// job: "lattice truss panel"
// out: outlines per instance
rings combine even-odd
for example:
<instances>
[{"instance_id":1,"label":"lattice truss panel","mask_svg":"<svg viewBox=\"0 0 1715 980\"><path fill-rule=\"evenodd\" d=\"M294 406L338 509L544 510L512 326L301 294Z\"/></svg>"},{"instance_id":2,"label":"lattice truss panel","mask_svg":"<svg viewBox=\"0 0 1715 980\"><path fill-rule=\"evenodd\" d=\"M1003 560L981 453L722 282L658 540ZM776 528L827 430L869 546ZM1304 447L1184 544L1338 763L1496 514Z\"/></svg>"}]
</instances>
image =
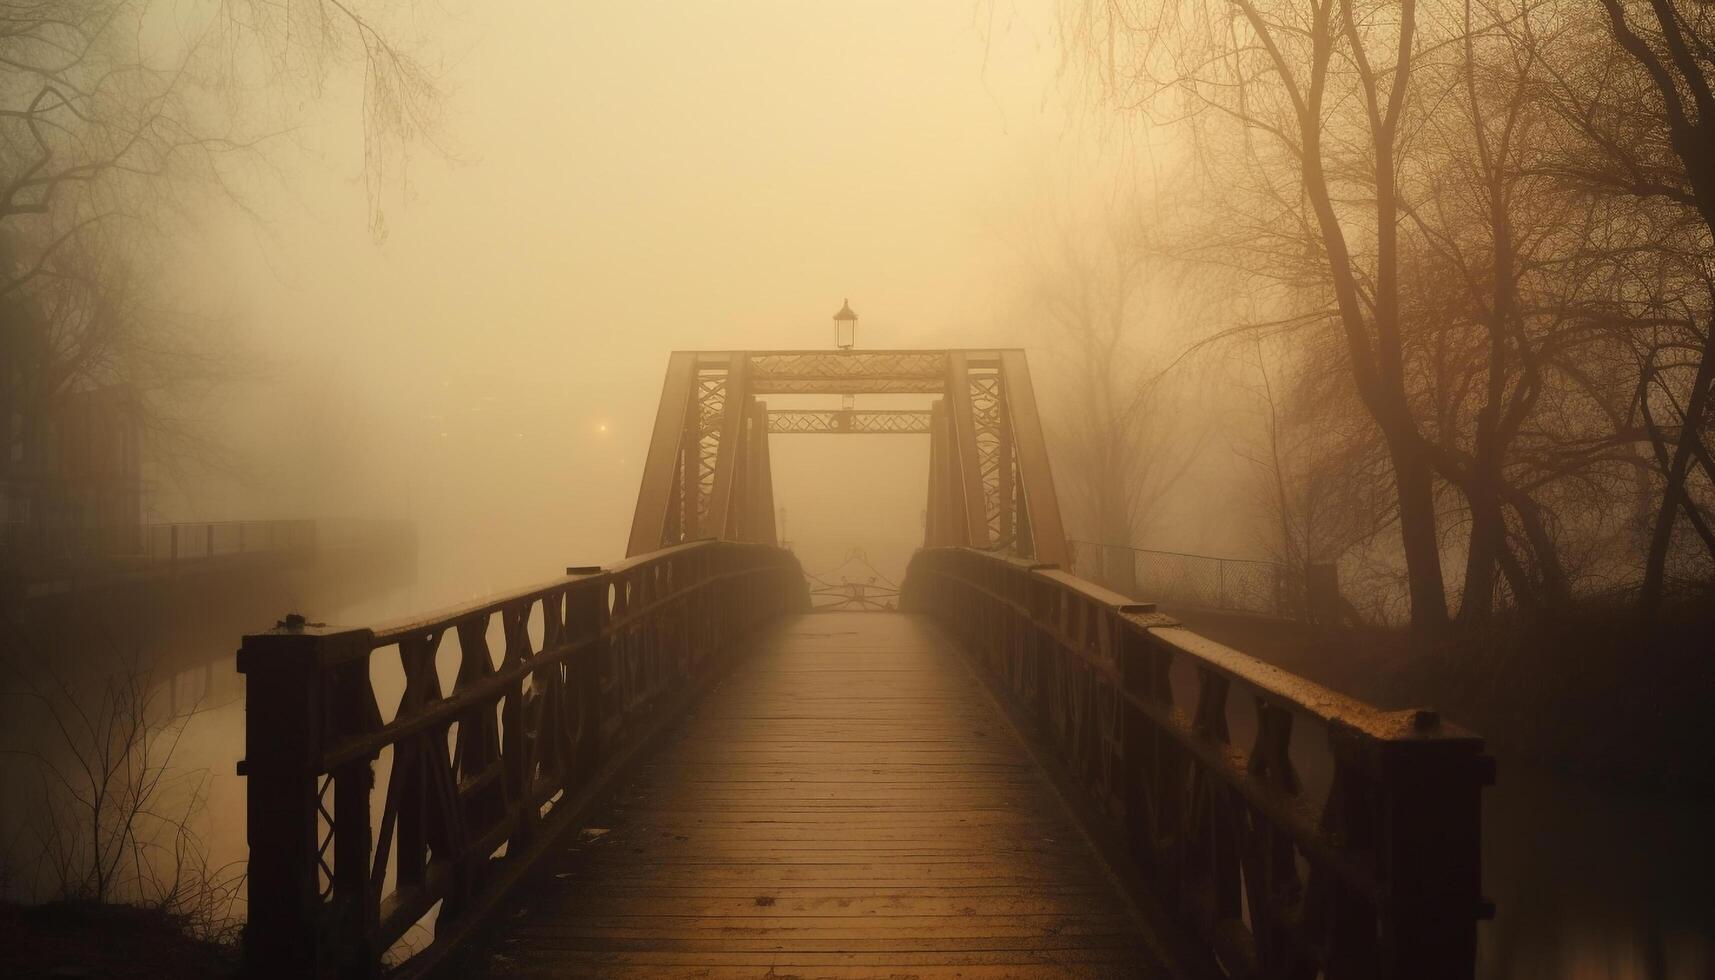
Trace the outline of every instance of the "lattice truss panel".
<instances>
[{"instance_id":1,"label":"lattice truss panel","mask_svg":"<svg viewBox=\"0 0 1715 980\"><path fill-rule=\"evenodd\" d=\"M692 418L691 425L695 438L688 444L693 452L696 475L694 501L697 511L695 520L685 526L702 529L709 528L709 511L714 489L719 451L728 403L728 369L724 367L700 368L696 378L696 389L691 408ZM688 500L682 503L687 506L692 502Z\"/></svg>"},{"instance_id":2,"label":"lattice truss panel","mask_svg":"<svg viewBox=\"0 0 1715 980\"><path fill-rule=\"evenodd\" d=\"M768 417L768 432L775 434L926 434L930 433L931 413L926 410L771 410Z\"/></svg>"},{"instance_id":3,"label":"lattice truss panel","mask_svg":"<svg viewBox=\"0 0 1715 980\"><path fill-rule=\"evenodd\" d=\"M967 375L977 456L978 474L981 481L989 543L991 547L1010 552L1017 550L1014 516L1016 507L1014 475L1017 469L1011 436L1003 383L997 368L972 369Z\"/></svg>"},{"instance_id":4,"label":"lattice truss panel","mask_svg":"<svg viewBox=\"0 0 1715 980\"><path fill-rule=\"evenodd\" d=\"M942 393L947 377L947 356L945 351L808 351L804 352L758 352L750 355L752 393L757 395L816 393L847 394L870 393Z\"/></svg>"}]
</instances>

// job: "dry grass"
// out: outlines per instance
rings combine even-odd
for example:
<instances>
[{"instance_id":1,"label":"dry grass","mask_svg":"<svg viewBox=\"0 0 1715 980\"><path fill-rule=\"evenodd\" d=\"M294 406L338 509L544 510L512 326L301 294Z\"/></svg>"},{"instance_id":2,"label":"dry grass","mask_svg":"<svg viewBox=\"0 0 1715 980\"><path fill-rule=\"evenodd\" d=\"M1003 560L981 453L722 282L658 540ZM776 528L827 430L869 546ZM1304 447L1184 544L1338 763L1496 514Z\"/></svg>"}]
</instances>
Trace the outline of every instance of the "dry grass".
<instances>
[{"instance_id":1,"label":"dry grass","mask_svg":"<svg viewBox=\"0 0 1715 980\"><path fill-rule=\"evenodd\" d=\"M191 923L158 909L82 902L57 902L35 906L0 905L0 976L19 978L77 977L128 978L182 978L190 980L236 976L239 963L234 946L194 937Z\"/></svg>"}]
</instances>

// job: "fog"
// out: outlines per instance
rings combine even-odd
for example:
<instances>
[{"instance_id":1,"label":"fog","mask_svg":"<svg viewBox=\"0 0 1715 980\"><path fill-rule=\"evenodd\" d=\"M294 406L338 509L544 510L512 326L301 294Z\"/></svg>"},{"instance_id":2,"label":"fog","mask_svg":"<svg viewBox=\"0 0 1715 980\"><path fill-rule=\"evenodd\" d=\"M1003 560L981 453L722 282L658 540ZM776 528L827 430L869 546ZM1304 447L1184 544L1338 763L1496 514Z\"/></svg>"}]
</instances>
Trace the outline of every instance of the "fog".
<instances>
[{"instance_id":1,"label":"fog","mask_svg":"<svg viewBox=\"0 0 1715 980\"><path fill-rule=\"evenodd\" d=\"M336 628L416 617L624 558L670 352L834 348L836 309L855 308L857 349L1025 349L1032 369L1075 577L1103 602L1159 602L1162 615L1299 677L1388 709L1428 704L1492 738L1504 785L1485 796L1485 895L1501 899L1501 918L1480 928L1479 976L1691 977L1712 963L1710 903L1690 882L1706 800L1709 599L1715 568L1711 320L1715 205L1669 104L1593 7L1435 3L1400 57L1397 117L1383 118L1362 53L1383 67L1407 4L1377 0L1345 29L1305 20L1291 0L1062 2L657 3L120 3L115 59L30 71L1 34L0 109L119 64L117 94L89 80L63 146L18 121L61 105L0 118L0 407L13 419L0 465L4 693L35 705L0 723L0 739L56 737L41 720L111 681L86 647L134 655L170 721L127 745L173 743L171 790L215 866L246 859L245 693L231 650L291 612ZM774 435L769 444L777 534L811 576L903 579L928 522L930 437ZM368 533L392 551L386 572L337 562L196 585L178 561L245 552L240 522L312 521L323 553ZM141 499L123 487L124 548L88 545L116 521L57 488L102 420L86 403L111 390L135 394L113 433L141 430ZM100 163L124 176L89 179L73 165L31 192L33 169L114 140L151 151ZM11 774L64 757L35 743L0 763L0 811L35 792ZM370 680L390 719L404 687L400 646L371 655ZM100 571L160 568L160 592L112 600ZM0 900L45 894L16 858L0 854ZM1542 857L1539 837L1613 856L1592 871ZM928 408L932 395L857 395L857 408ZM1298 96L1337 48L1325 106ZM0 819L0 837L24 841L32 818L21 805ZM771 408L840 407L832 396L767 396ZM448 689L465 635L436 649Z\"/></svg>"},{"instance_id":2,"label":"fog","mask_svg":"<svg viewBox=\"0 0 1715 980\"><path fill-rule=\"evenodd\" d=\"M443 602L621 556L669 350L831 347L831 315L847 296L860 314L859 347L1030 346L1045 339L1020 314L1018 238L1037 212L1112 196L1125 185L1112 162L1138 148L1109 124L1089 120L1060 83L1063 58L1043 10L869 2L835 9L782 3L727 6L547 5L536 11L481 5L424 24L434 49L449 52L441 146L416 146L405 184L381 187L385 240L371 236L356 107L336 101L269 156L277 172L247 188L249 213L211 216L186 277L239 327L246 376L218 396L224 434L245 449L243 483L160 484L150 502L157 517L401 515L417 520L423 553L417 602ZM896 577L921 530L927 439L776 439L777 502L809 567L834 565L851 546L870 549Z\"/></svg>"}]
</instances>

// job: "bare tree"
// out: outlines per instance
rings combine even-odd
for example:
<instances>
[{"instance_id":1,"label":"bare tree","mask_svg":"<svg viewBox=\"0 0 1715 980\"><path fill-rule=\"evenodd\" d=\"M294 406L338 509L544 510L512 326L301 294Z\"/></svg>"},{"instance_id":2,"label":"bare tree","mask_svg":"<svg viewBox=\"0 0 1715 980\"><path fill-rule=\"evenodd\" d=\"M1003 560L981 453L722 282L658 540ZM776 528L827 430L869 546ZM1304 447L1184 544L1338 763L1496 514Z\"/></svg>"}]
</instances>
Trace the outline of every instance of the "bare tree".
<instances>
[{"instance_id":1,"label":"bare tree","mask_svg":"<svg viewBox=\"0 0 1715 980\"><path fill-rule=\"evenodd\" d=\"M1669 0L1601 0L1615 41L1641 72L1648 85L1631 87L1647 97L1608 118L1586 116L1600 162L1594 171L1642 196L1667 198L1695 212L1704 224L1704 248L1715 247L1715 13L1707 4ZM1699 471L1706 485L1715 484L1715 463L1705 437L1711 423L1715 383L1715 318L1708 306L1681 336L1654 343L1644 352L1638 398L1661 471L1663 487L1646 557L1641 602L1652 613L1661 599L1676 520L1683 514L1705 545L1708 555L1715 559L1715 534L1689 483Z\"/></svg>"},{"instance_id":2,"label":"bare tree","mask_svg":"<svg viewBox=\"0 0 1715 980\"><path fill-rule=\"evenodd\" d=\"M1026 311L1056 340L1055 349L1066 353L1060 367L1057 460L1074 524L1095 543L1135 548L1157 520L1161 501L1186 473L1202 435L1191 425L1163 425L1161 415L1179 392L1169 391L1174 380L1146 355L1166 349L1161 340L1173 330L1159 266L1146 248L1136 211L1122 206L1090 226L1064 219L1026 243ZM1132 583L1131 557L1124 553L1104 578L1123 593Z\"/></svg>"},{"instance_id":3,"label":"bare tree","mask_svg":"<svg viewBox=\"0 0 1715 980\"><path fill-rule=\"evenodd\" d=\"M1289 418L1303 414L1295 399L1319 400L1297 380L1336 360L1349 372L1358 410L1376 426L1391 474L1413 626L1433 631L1448 621L1443 559L1463 558L1458 619L1481 623L1501 597L1522 606L1556 606L1603 573L1614 499L1662 487L1643 565L1646 606L1658 591L1678 515L1715 558L1715 537L1703 503L1715 490L1704 434L1710 414L1708 220L1694 233L1675 225L1673 209L1700 209L1698 181L1715 169L1708 129L1709 11L1669 0L1606 0L1594 17L1578 4L1464 0L1363 3L1359 0L1082 0L1065 4L1064 32L1100 97L1187 129L1209 192L1210 222L1174 249L1180 259L1233 270L1249 283L1264 316L1238 321L1213 341L1293 336L1317 363L1276 363ZM1323 453L1363 469L1360 437L1347 453ZM1605 16L1620 46L1591 29ZM1290 486L1282 465L1269 482Z\"/></svg>"},{"instance_id":4,"label":"bare tree","mask_svg":"<svg viewBox=\"0 0 1715 980\"><path fill-rule=\"evenodd\" d=\"M0 312L0 414L7 415L0 469L19 457L28 471L45 452L49 431L68 400L95 389L124 386L131 424L147 433L157 460L210 459L222 453L185 409L233 364L217 330L187 310L173 309L155 287L151 258L189 210L212 194L246 207L232 177L265 158L269 142L292 124L295 112L267 101L298 102L349 68L363 79L363 135L372 227L379 236L385 229L381 190L401 177L407 148L435 135L436 84L420 62L391 38L383 23L390 4L320 0L282 5L245 0L186 6L151 0L9 0L0 19Z\"/></svg>"},{"instance_id":5,"label":"bare tree","mask_svg":"<svg viewBox=\"0 0 1715 980\"><path fill-rule=\"evenodd\" d=\"M156 0L0 0L0 433L0 478L19 456L28 464L47 458L50 427L77 397L98 390L125 393L122 405L166 457L183 456L200 437L182 411L198 388L214 384L230 364L215 333L163 301L151 262L190 211L214 198L245 208L240 176L266 160L269 142L294 124L299 106L349 74L362 86L361 128L374 234L384 234L383 191L401 180L408 149L434 137L438 94L432 76L390 30L388 16L410 7L369 0L312 0L282 4L245 0L186 5ZM202 801L204 775L182 772L171 763L186 718L159 718L156 688L133 655L105 673L70 680L53 673L59 648L25 643L11 623L0 622L0 647L31 666L6 675L5 736L32 734L17 719L38 721L40 739L5 747L40 783L29 831L42 860L30 869L47 895L148 904L181 915L221 917L213 906L237 893L233 876L209 865L189 822Z\"/></svg>"},{"instance_id":6,"label":"bare tree","mask_svg":"<svg viewBox=\"0 0 1715 980\"><path fill-rule=\"evenodd\" d=\"M6 623L7 648L20 656L0 663L7 688L0 690L9 720L0 747L12 792L26 792L34 799L21 810L24 836L0 860L11 866L11 876L36 898L137 904L170 913L203 934L218 933L228 925L243 877L243 867L211 865L206 846L193 827L206 799L208 773L176 767L174 759L181 737L196 710L165 714L153 677L116 637L108 644L114 663L68 678L11 623Z\"/></svg>"},{"instance_id":7,"label":"bare tree","mask_svg":"<svg viewBox=\"0 0 1715 980\"><path fill-rule=\"evenodd\" d=\"M0 270L0 293L8 294L47 274L50 257L70 243L87 240L94 228L115 237L152 233L165 214L186 203L180 194L189 186L224 185L226 160L250 155L277 132L241 124L240 118L260 116L282 129L291 121L242 95L257 82L279 93L313 91L339 66L354 63L364 79L363 132L377 230L382 229L378 195L383 182L397 174L406 148L415 140L434 137L437 93L431 74L378 27L379 4L325 0L279 5L243 0L222 0L208 8L192 9L146 0L17 0L5 4L6 18L0 32L0 226L11 245L13 267Z\"/></svg>"},{"instance_id":8,"label":"bare tree","mask_svg":"<svg viewBox=\"0 0 1715 980\"><path fill-rule=\"evenodd\" d=\"M1344 583L1344 591L1365 601L1371 621L1394 620L1394 602L1403 584L1385 570L1385 564L1366 560L1369 547L1395 523L1395 501L1386 450L1373 426L1367 424L1337 379L1343 365L1321 363L1315 355L1294 354L1287 344L1252 338L1252 359L1236 381L1257 415L1253 425L1233 425L1233 451L1250 464L1254 512L1260 516L1258 538L1262 551L1286 570L1286 584L1301 602L1309 566L1358 558L1365 574Z\"/></svg>"},{"instance_id":9,"label":"bare tree","mask_svg":"<svg viewBox=\"0 0 1715 980\"><path fill-rule=\"evenodd\" d=\"M1410 83L1420 47L1417 0L1360 5L1357 0L1244 0L1187 4L1111 0L1078 4L1067 28L1074 41L1101 63L1105 89L1117 99L1159 103L1165 96L1180 96L1179 110L1233 121L1243 130L1243 150L1271 175L1293 174L1291 185L1268 179L1263 190L1290 216L1285 228L1316 248L1312 261L1325 285L1360 400L1383 435L1395 476L1401 541L1408 570L1414 627L1433 632L1447 623L1447 610L1436 515L1434 468L1408 399L1400 291L1401 157L1414 125Z\"/></svg>"}]
</instances>

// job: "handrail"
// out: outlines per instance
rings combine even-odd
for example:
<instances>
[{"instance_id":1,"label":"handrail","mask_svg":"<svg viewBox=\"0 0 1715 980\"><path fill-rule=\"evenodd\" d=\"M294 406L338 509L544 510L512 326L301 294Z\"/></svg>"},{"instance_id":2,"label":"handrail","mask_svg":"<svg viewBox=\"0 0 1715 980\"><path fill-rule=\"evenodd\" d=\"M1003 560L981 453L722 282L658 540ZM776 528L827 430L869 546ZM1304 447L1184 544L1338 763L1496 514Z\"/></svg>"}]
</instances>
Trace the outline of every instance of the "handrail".
<instances>
[{"instance_id":1,"label":"handrail","mask_svg":"<svg viewBox=\"0 0 1715 980\"><path fill-rule=\"evenodd\" d=\"M1474 975L1476 921L1488 912L1480 893L1480 791L1494 776L1481 739L1442 721L1433 711L1385 711L1340 694L1185 630L1167 616L1056 568L985 552L945 548L920 551L909 566L903 596L906 607L932 614L986 667L1007 697L1038 724L1051 749L1129 848L1152 890L1228 976L1314 976L1387 980L1453 980Z\"/></svg>"},{"instance_id":2,"label":"handrail","mask_svg":"<svg viewBox=\"0 0 1715 980\"><path fill-rule=\"evenodd\" d=\"M582 799L718 668L731 642L771 617L809 605L802 572L791 553L767 546L707 541L666 548L601 570L569 569L566 577L427 615L355 630L298 624L244 637L237 668L248 676L246 746L250 911L245 937L246 966L256 975L371 978L381 973L384 956L433 911L434 939L410 964L430 963L460 938L571 822ZM375 678L391 669L404 675L393 716L383 717ZM455 659L457 677L446 691L440 679ZM384 789L376 793L377 759Z\"/></svg>"}]
</instances>

